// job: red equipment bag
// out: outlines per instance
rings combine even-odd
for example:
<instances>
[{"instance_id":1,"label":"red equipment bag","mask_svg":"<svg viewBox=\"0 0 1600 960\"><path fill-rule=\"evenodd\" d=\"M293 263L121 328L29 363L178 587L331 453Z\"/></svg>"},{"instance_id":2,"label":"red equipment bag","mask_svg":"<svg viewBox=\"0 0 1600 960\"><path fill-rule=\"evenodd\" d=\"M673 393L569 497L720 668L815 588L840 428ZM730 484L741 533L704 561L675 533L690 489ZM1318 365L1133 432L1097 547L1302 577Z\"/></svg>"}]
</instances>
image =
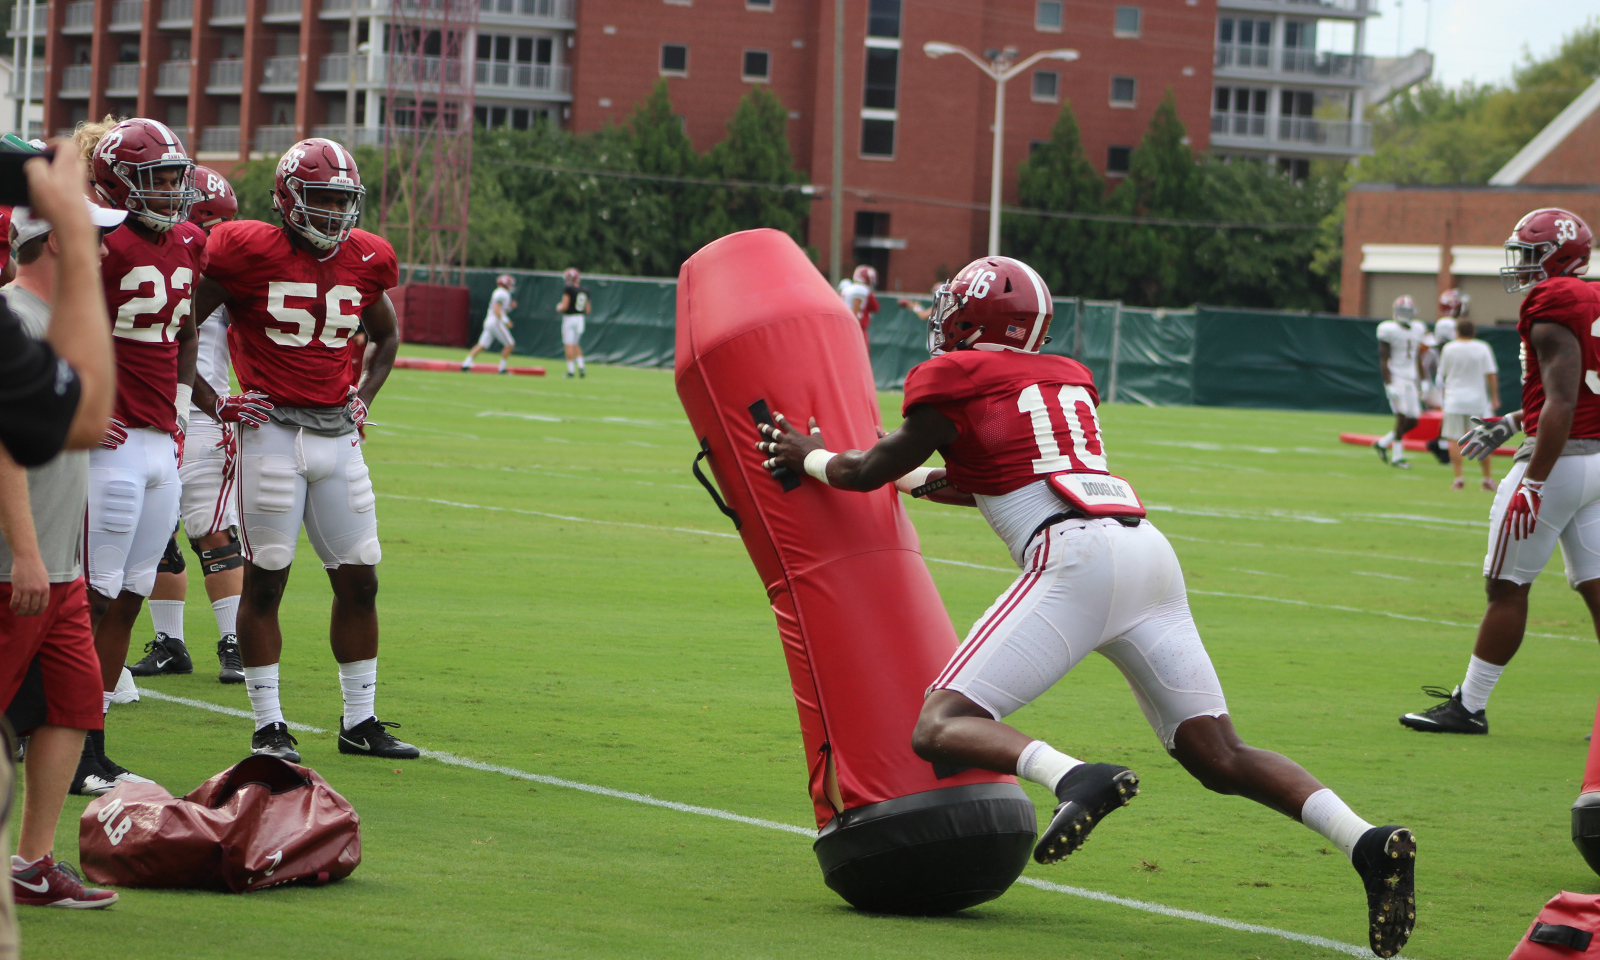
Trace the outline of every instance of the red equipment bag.
<instances>
[{"instance_id":1,"label":"red equipment bag","mask_svg":"<svg viewBox=\"0 0 1600 960\"><path fill-rule=\"evenodd\" d=\"M808 761L810 791L820 833L814 848L828 885L856 907L883 912L932 913L961 909L1000 896L1023 870L1036 835L1037 813L1013 777L984 771L939 769L913 754L910 738L926 692L959 644L921 555L918 538L892 484L871 493L841 491L786 471L764 470L757 426L777 410L801 428L814 415L832 450L872 447L881 423L874 380L859 325L841 299L787 234L763 228L722 237L694 254L679 272L675 384L701 449L693 471L738 530L769 596L787 660ZM699 460L708 459L726 503L700 471Z\"/></svg>"},{"instance_id":2,"label":"red equipment bag","mask_svg":"<svg viewBox=\"0 0 1600 960\"><path fill-rule=\"evenodd\" d=\"M1508 960L1558 960L1577 957L1600 957L1600 896L1563 892L1548 901Z\"/></svg>"},{"instance_id":3,"label":"red equipment bag","mask_svg":"<svg viewBox=\"0 0 1600 960\"><path fill-rule=\"evenodd\" d=\"M154 783L124 783L91 802L80 819L80 861L85 876L93 882L118 886L226 890L239 893L292 882L322 884L347 877L361 862L359 818L352 806L313 770L267 756L253 756L214 776L183 798L176 798Z\"/></svg>"}]
</instances>

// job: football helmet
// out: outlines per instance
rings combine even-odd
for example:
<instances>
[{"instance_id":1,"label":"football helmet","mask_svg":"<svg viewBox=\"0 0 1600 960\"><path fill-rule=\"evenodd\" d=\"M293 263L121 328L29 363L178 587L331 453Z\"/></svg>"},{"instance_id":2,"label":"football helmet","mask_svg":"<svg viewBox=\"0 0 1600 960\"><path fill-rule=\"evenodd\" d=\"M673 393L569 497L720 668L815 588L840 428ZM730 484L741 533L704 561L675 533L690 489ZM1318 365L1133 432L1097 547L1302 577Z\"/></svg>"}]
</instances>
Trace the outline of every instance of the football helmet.
<instances>
[{"instance_id":1,"label":"football helmet","mask_svg":"<svg viewBox=\"0 0 1600 960\"><path fill-rule=\"evenodd\" d=\"M190 209L190 220L208 231L218 223L236 218L238 211L238 201L232 186L227 178L206 166L196 165L194 169L194 181L198 197Z\"/></svg>"},{"instance_id":2,"label":"football helmet","mask_svg":"<svg viewBox=\"0 0 1600 960\"><path fill-rule=\"evenodd\" d=\"M576 286L580 279L580 273L578 269L574 267L570 267L563 271L562 278L565 285L570 286Z\"/></svg>"},{"instance_id":3,"label":"football helmet","mask_svg":"<svg viewBox=\"0 0 1600 960\"><path fill-rule=\"evenodd\" d=\"M1455 288L1451 288L1440 294L1438 302L1438 318L1447 318L1458 319L1467 315L1470 305L1470 296Z\"/></svg>"},{"instance_id":4,"label":"football helmet","mask_svg":"<svg viewBox=\"0 0 1600 960\"><path fill-rule=\"evenodd\" d=\"M514 279L511 275L505 274L501 274L496 279L497 286L509 289L514 286Z\"/></svg>"},{"instance_id":5,"label":"football helmet","mask_svg":"<svg viewBox=\"0 0 1600 960\"><path fill-rule=\"evenodd\" d=\"M1010 257L990 256L975 260L938 288L928 321L930 354L937 355L953 350L968 349L1036 353L1048 339L1046 335L1053 315L1053 304L1046 284L1030 266Z\"/></svg>"},{"instance_id":6,"label":"football helmet","mask_svg":"<svg viewBox=\"0 0 1600 960\"><path fill-rule=\"evenodd\" d=\"M143 118L131 118L116 123L95 145L90 166L90 176L100 201L114 209L127 211L144 226L158 233L164 233L176 224L188 220L190 208L197 196L193 186L193 162L172 130L159 122ZM157 179L163 173L174 177Z\"/></svg>"},{"instance_id":7,"label":"football helmet","mask_svg":"<svg viewBox=\"0 0 1600 960\"><path fill-rule=\"evenodd\" d=\"M1525 290L1550 277L1584 275L1587 271L1593 239L1590 229L1577 215L1559 208L1542 208L1524 215L1504 244L1507 265L1500 270L1504 289L1510 294Z\"/></svg>"},{"instance_id":8,"label":"football helmet","mask_svg":"<svg viewBox=\"0 0 1600 960\"><path fill-rule=\"evenodd\" d=\"M854 270L852 277L855 282L863 284L875 290L877 283L877 274L875 269L868 265L858 265Z\"/></svg>"},{"instance_id":9,"label":"football helmet","mask_svg":"<svg viewBox=\"0 0 1600 960\"><path fill-rule=\"evenodd\" d=\"M1402 295L1394 301L1392 308L1392 318L1396 321L1403 323L1408 323L1416 319L1417 313L1415 303L1412 297L1408 295Z\"/></svg>"},{"instance_id":10,"label":"football helmet","mask_svg":"<svg viewBox=\"0 0 1600 960\"><path fill-rule=\"evenodd\" d=\"M277 166L272 197L273 205L288 227L317 249L331 250L344 241L359 222L365 193L354 158L342 145L324 138L310 138L296 143L283 156ZM343 206L323 206L331 199L343 199Z\"/></svg>"}]
</instances>

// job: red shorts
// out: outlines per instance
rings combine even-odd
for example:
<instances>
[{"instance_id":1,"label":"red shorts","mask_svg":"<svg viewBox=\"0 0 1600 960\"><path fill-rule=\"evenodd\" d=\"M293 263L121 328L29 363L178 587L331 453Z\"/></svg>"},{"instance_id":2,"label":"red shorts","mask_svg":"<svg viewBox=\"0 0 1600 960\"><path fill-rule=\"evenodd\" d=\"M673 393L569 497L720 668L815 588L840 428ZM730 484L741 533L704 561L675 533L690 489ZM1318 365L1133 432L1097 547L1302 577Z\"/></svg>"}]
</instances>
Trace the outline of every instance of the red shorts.
<instances>
[{"instance_id":1,"label":"red shorts","mask_svg":"<svg viewBox=\"0 0 1600 960\"><path fill-rule=\"evenodd\" d=\"M81 577L70 583L51 583L49 604L42 615L18 618L10 608L12 584L0 582L0 706L8 706L16 696L34 658L39 657L46 703L45 723L70 729L95 730L103 728L102 685L99 660L94 646L85 581Z\"/></svg>"}]
</instances>

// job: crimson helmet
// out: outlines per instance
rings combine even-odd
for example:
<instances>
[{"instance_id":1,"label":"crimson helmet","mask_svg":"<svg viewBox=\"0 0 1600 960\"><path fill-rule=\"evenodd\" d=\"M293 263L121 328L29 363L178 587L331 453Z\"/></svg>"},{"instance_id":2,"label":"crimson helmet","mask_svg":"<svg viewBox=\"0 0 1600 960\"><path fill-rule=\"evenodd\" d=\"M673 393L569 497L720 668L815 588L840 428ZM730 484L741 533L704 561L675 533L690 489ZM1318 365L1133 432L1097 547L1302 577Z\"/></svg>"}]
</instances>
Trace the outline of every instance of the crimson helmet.
<instances>
[{"instance_id":1,"label":"crimson helmet","mask_svg":"<svg viewBox=\"0 0 1600 960\"><path fill-rule=\"evenodd\" d=\"M870 288L875 288L877 284L877 274L875 269L868 265L858 265L853 272L853 280L858 283L864 284Z\"/></svg>"},{"instance_id":2,"label":"crimson helmet","mask_svg":"<svg viewBox=\"0 0 1600 960\"><path fill-rule=\"evenodd\" d=\"M1009 257L992 256L974 260L938 289L929 319L929 351L936 356L950 350L969 349L1036 353L1048 339L1046 334L1053 315L1053 303L1045 283L1033 269L1021 261Z\"/></svg>"},{"instance_id":3,"label":"crimson helmet","mask_svg":"<svg viewBox=\"0 0 1600 960\"><path fill-rule=\"evenodd\" d=\"M1593 238L1590 229L1577 215L1559 208L1542 208L1529 213L1520 220L1505 243L1507 266L1500 270L1504 288L1509 294L1525 290L1550 277L1584 275L1587 270Z\"/></svg>"},{"instance_id":4,"label":"crimson helmet","mask_svg":"<svg viewBox=\"0 0 1600 960\"><path fill-rule=\"evenodd\" d=\"M298 142L285 153L277 165L272 201L287 227L318 249L331 250L344 241L359 222L365 192L353 156L340 144L324 138L311 138ZM320 193L318 199L326 202L330 195L344 194L344 206L338 207L313 205L307 195L311 190Z\"/></svg>"},{"instance_id":5,"label":"crimson helmet","mask_svg":"<svg viewBox=\"0 0 1600 960\"><path fill-rule=\"evenodd\" d=\"M1406 324L1416 319L1417 313L1415 303L1412 297L1408 295L1402 295L1394 301L1392 308L1392 319Z\"/></svg>"},{"instance_id":6,"label":"crimson helmet","mask_svg":"<svg viewBox=\"0 0 1600 960\"><path fill-rule=\"evenodd\" d=\"M159 122L142 117L119 121L97 143L92 153L90 177L100 200L114 209L128 211L146 227L160 234L189 219L189 210L196 197L192 176L194 164L171 129ZM178 176L173 185L157 185L155 175L164 170L177 172ZM162 211L152 210L152 203L164 207Z\"/></svg>"},{"instance_id":7,"label":"crimson helmet","mask_svg":"<svg viewBox=\"0 0 1600 960\"><path fill-rule=\"evenodd\" d=\"M565 284L569 286L576 286L580 278L580 273L578 269L574 267L570 267L563 271L562 278Z\"/></svg>"},{"instance_id":8,"label":"crimson helmet","mask_svg":"<svg viewBox=\"0 0 1600 960\"><path fill-rule=\"evenodd\" d=\"M208 231L218 223L236 218L238 211L238 201L232 186L228 179L209 167L196 165L194 169L194 180L198 198L190 209L190 220Z\"/></svg>"},{"instance_id":9,"label":"crimson helmet","mask_svg":"<svg viewBox=\"0 0 1600 960\"><path fill-rule=\"evenodd\" d=\"M1464 308L1464 299L1462 293L1457 289L1453 288L1440 293L1438 301L1438 315L1439 319L1450 318L1456 318L1462 315Z\"/></svg>"},{"instance_id":10,"label":"crimson helmet","mask_svg":"<svg viewBox=\"0 0 1600 960\"><path fill-rule=\"evenodd\" d=\"M501 274L496 279L497 286L508 288L514 287L514 280L512 276L507 274Z\"/></svg>"}]
</instances>

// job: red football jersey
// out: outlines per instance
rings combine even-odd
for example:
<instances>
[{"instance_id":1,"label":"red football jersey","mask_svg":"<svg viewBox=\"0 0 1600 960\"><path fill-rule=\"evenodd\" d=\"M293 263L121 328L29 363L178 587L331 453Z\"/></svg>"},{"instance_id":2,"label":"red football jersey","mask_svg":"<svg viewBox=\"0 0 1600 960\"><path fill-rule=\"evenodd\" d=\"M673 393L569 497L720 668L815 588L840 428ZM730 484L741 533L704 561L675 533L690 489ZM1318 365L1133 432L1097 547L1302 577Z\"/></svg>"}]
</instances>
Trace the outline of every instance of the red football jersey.
<instances>
[{"instance_id":1,"label":"red football jersey","mask_svg":"<svg viewBox=\"0 0 1600 960\"><path fill-rule=\"evenodd\" d=\"M1521 351L1524 370L1522 402L1524 432L1536 437L1539 417L1544 400L1544 392L1537 358L1529 340L1534 322L1558 322L1575 333L1582 352L1583 383L1580 387L1570 433L1570 438L1600 438L1600 339L1596 335L1596 321L1600 319L1600 292L1595 285L1575 277L1566 276L1547 279L1537 284L1522 300L1517 328L1521 338Z\"/></svg>"},{"instance_id":2,"label":"red football jersey","mask_svg":"<svg viewBox=\"0 0 1600 960\"><path fill-rule=\"evenodd\" d=\"M1003 495L1058 471L1108 473L1096 412L1098 397L1089 370L1075 360L1060 356L998 351L964 350L945 353L915 367L906 377L903 412L922 404L932 405L957 426L958 438L942 451L951 484L964 491L987 495Z\"/></svg>"},{"instance_id":3,"label":"red football jersey","mask_svg":"<svg viewBox=\"0 0 1600 960\"><path fill-rule=\"evenodd\" d=\"M170 432L176 430L175 399L177 380L177 331L190 313L194 285L206 267L207 234L193 223L179 223L153 242L125 227L115 230L103 239L107 252L101 262L102 286L113 328L117 386L113 416L129 427L151 427Z\"/></svg>"},{"instance_id":4,"label":"red football jersey","mask_svg":"<svg viewBox=\"0 0 1600 960\"><path fill-rule=\"evenodd\" d=\"M285 228L259 221L240 220L221 223L211 233L207 276L221 283L231 295L229 345L241 389L263 393L275 404L297 407L343 406L349 385L352 355L349 339L359 325L362 312L398 282L397 257L389 241L358 228L333 253L322 260L292 244Z\"/></svg>"}]
</instances>

